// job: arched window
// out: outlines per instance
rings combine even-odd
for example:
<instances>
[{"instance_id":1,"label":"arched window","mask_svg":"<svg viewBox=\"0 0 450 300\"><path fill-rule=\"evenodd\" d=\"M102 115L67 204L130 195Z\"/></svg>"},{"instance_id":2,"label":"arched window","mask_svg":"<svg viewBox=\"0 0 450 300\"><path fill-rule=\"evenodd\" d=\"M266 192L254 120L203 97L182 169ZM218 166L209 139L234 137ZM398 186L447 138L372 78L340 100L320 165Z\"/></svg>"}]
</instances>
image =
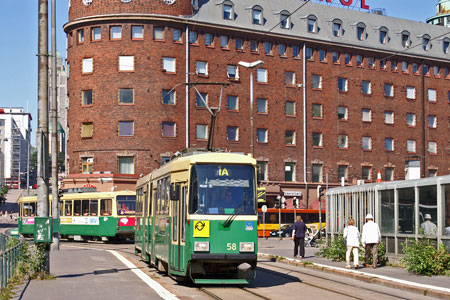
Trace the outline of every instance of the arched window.
<instances>
[{"instance_id":1,"label":"arched window","mask_svg":"<svg viewBox=\"0 0 450 300\"><path fill-rule=\"evenodd\" d=\"M366 25L363 23L361 22L357 24L356 31L357 39L361 41L365 40L366 38Z\"/></svg>"},{"instance_id":2,"label":"arched window","mask_svg":"<svg viewBox=\"0 0 450 300\"><path fill-rule=\"evenodd\" d=\"M402 46L405 48L409 48L411 46L410 33L408 31L404 30L401 34L402 38Z\"/></svg>"},{"instance_id":3,"label":"arched window","mask_svg":"<svg viewBox=\"0 0 450 300\"><path fill-rule=\"evenodd\" d=\"M431 39L429 35L427 34L426 34L422 36L422 44L424 51L429 51L431 48Z\"/></svg>"},{"instance_id":4,"label":"arched window","mask_svg":"<svg viewBox=\"0 0 450 300\"><path fill-rule=\"evenodd\" d=\"M444 38L442 42L443 44L443 52L444 54L448 54L449 53L450 39L448 38Z\"/></svg>"},{"instance_id":5,"label":"arched window","mask_svg":"<svg viewBox=\"0 0 450 300\"><path fill-rule=\"evenodd\" d=\"M379 31L379 40L381 44L387 44L388 40L389 36L388 38L388 29L385 27L381 27Z\"/></svg>"},{"instance_id":6,"label":"arched window","mask_svg":"<svg viewBox=\"0 0 450 300\"><path fill-rule=\"evenodd\" d=\"M263 23L263 9L259 6L254 6L252 9L252 22L253 24L257 24L262 25Z\"/></svg>"},{"instance_id":7,"label":"arched window","mask_svg":"<svg viewBox=\"0 0 450 300\"><path fill-rule=\"evenodd\" d=\"M332 26L333 36L337 37L341 37L343 34L343 28L342 21L339 19L334 19L332 23Z\"/></svg>"},{"instance_id":8,"label":"arched window","mask_svg":"<svg viewBox=\"0 0 450 300\"><path fill-rule=\"evenodd\" d=\"M223 8L223 19L229 20L233 20L234 18L234 4L230 1L224 1L222 6Z\"/></svg>"},{"instance_id":9,"label":"arched window","mask_svg":"<svg viewBox=\"0 0 450 300\"><path fill-rule=\"evenodd\" d=\"M316 33L318 32L317 17L313 15L309 15L307 19L307 31L311 33Z\"/></svg>"},{"instance_id":10,"label":"arched window","mask_svg":"<svg viewBox=\"0 0 450 300\"><path fill-rule=\"evenodd\" d=\"M290 17L290 13L287 11L282 11L280 14L280 24L281 28L285 29L289 29L291 28Z\"/></svg>"}]
</instances>

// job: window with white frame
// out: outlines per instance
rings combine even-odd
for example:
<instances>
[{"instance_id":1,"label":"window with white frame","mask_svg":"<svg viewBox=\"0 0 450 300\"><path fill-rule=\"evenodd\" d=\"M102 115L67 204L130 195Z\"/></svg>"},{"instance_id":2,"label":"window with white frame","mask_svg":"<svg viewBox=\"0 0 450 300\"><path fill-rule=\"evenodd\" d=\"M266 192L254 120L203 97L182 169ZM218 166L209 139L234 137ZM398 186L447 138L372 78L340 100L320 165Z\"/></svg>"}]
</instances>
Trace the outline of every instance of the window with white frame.
<instances>
[{"instance_id":1,"label":"window with white frame","mask_svg":"<svg viewBox=\"0 0 450 300\"><path fill-rule=\"evenodd\" d=\"M341 148L348 148L348 136L344 134L339 134L338 137L338 147Z\"/></svg>"},{"instance_id":2,"label":"window with white frame","mask_svg":"<svg viewBox=\"0 0 450 300\"><path fill-rule=\"evenodd\" d=\"M371 109L363 108L362 111L362 121L365 122L369 122L373 121L371 119L372 115L371 113Z\"/></svg>"},{"instance_id":3,"label":"window with white frame","mask_svg":"<svg viewBox=\"0 0 450 300\"><path fill-rule=\"evenodd\" d=\"M286 145L294 145L296 144L295 135L295 131L291 130L286 130L285 133L285 141Z\"/></svg>"},{"instance_id":4,"label":"window with white frame","mask_svg":"<svg viewBox=\"0 0 450 300\"><path fill-rule=\"evenodd\" d=\"M286 101L285 104L285 112L286 116L295 116L296 112L295 111L295 102L291 101Z\"/></svg>"},{"instance_id":5,"label":"window with white frame","mask_svg":"<svg viewBox=\"0 0 450 300\"><path fill-rule=\"evenodd\" d=\"M394 168L390 167L386 167L385 169L385 173L384 175L385 181L393 181L394 179Z\"/></svg>"},{"instance_id":6,"label":"window with white frame","mask_svg":"<svg viewBox=\"0 0 450 300\"><path fill-rule=\"evenodd\" d=\"M405 31L403 32L402 33L402 46L405 48L409 48L411 44L410 40L410 36L409 32Z\"/></svg>"},{"instance_id":7,"label":"window with white frame","mask_svg":"<svg viewBox=\"0 0 450 300\"><path fill-rule=\"evenodd\" d=\"M368 57L368 67L371 68L375 68L375 61L373 57Z\"/></svg>"},{"instance_id":8,"label":"window with white frame","mask_svg":"<svg viewBox=\"0 0 450 300\"><path fill-rule=\"evenodd\" d=\"M317 33L318 30L317 19L315 16L309 16L307 19L307 31L311 33Z\"/></svg>"},{"instance_id":9,"label":"window with white frame","mask_svg":"<svg viewBox=\"0 0 450 300\"><path fill-rule=\"evenodd\" d=\"M312 105L312 117L315 118L322 118L322 104L314 103Z\"/></svg>"},{"instance_id":10,"label":"window with white frame","mask_svg":"<svg viewBox=\"0 0 450 300\"><path fill-rule=\"evenodd\" d=\"M342 29L342 21L337 19L335 20L334 20L332 24L333 30L333 35L336 37L341 37L342 35L343 30Z\"/></svg>"},{"instance_id":11,"label":"window with white frame","mask_svg":"<svg viewBox=\"0 0 450 300\"><path fill-rule=\"evenodd\" d=\"M312 82L312 88L315 89L321 89L322 87L322 76L320 75L313 75L311 76Z\"/></svg>"},{"instance_id":12,"label":"window with white frame","mask_svg":"<svg viewBox=\"0 0 450 300\"><path fill-rule=\"evenodd\" d=\"M134 71L134 56L119 56L119 71Z\"/></svg>"},{"instance_id":13,"label":"window with white frame","mask_svg":"<svg viewBox=\"0 0 450 300\"><path fill-rule=\"evenodd\" d=\"M319 52L319 58L320 62L326 62L327 60L327 51L322 49L320 49Z\"/></svg>"},{"instance_id":14,"label":"window with white frame","mask_svg":"<svg viewBox=\"0 0 450 300\"><path fill-rule=\"evenodd\" d=\"M250 48L251 52L258 52L258 41L255 40L251 40L250 43Z\"/></svg>"},{"instance_id":15,"label":"window with white frame","mask_svg":"<svg viewBox=\"0 0 450 300\"><path fill-rule=\"evenodd\" d=\"M229 38L227 35L221 35L221 48L228 48Z\"/></svg>"},{"instance_id":16,"label":"window with white frame","mask_svg":"<svg viewBox=\"0 0 450 300\"><path fill-rule=\"evenodd\" d=\"M236 38L235 40L236 46L236 50L243 50L243 47L244 43L242 38Z\"/></svg>"},{"instance_id":17,"label":"window with white frame","mask_svg":"<svg viewBox=\"0 0 450 300\"><path fill-rule=\"evenodd\" d=\"M175 129L175 123L173 122L164 121L163 123L162 121L162 136L165 137L175 137L176 130Z\"/></svg>"},{"instance_id":18,"label":"window with white frame","mask_svg":"<svg viewBox=\"0 0 450 300\"><path fill-rule=\"evenodd\" d=\"M363 56L361 55L357 55L356 58L356 66L362 66L363 64Z\"/></svg>"},{"instance_id":19,"label":"window with white frame","mask_svg":"<svg viewBox=\"0 0 450 300\"><path fill-rule=\"evenodd\" d=\"M85 38L84 35L84 29L81 29L77 31L78 37L78 43L84 43Z\"/></svg>"},{"instance_id":20,"label":"window with white frame","mask_svg":"<svg viewBox=\"0 0 450 300\"><path fill-rule=\"evenodd\" d=\"M84 58L82 61L82 73L92 73L93 71L93 59L92 57L90 58Z\"/></svg>"},{"instance_id":21,"label":"window with white frame","mask_svg":"<svg viewBox=\"0 0 450 300\"><path fill-rule=\"evenodd\" d=\"M439 66L433 66L433 74L435 77L439 77L440 70Z\"/></svg>"},{"instance_id":22,"label":"window with white frame","mask_svg":"<svg viewBox=\"0 0 450 300\"><path fill-rule=\"evenodd\" d=\"M313 59L313 55L314 51L312 48L308 47L306 47L305 54L305 58L309 60L312 60Z\"/></svg>"},{"instance_id":23,"label":"window with white frame","mask_svg":"<svg viewBox=\"0 0 450 300\"><path fill-rule=\"evenodd\" d=\"M267 105L267 99L263 98L257 98L257 113L261 113L266 114L268 112Z\"/></svg>"},{"instance_id":24,"label":"window with white frame","mask_svg":"<svg viewBox=\"0 0 450 300\"><path fill-rule=\"evenodd\" d=\"M93 136L93 123L91 122L83 122L85 123L81 123L81 138L92 138Z\"/></svg>"},{"instance_id":25,"label":"window with white frame","mask_svg":"<svg viewBox=\"0 0 450 300\"><path fill-rule=\"evenodd\" d=\"M264 161L257 161L257 177L258 181L268 180L268 162Z\"/></svg>"},{"instance_id":26,"label":"window with white frame","mask_svg":"<svg viewBox=\"0 0 450 300\"><path fill-rule=\"evenodd\" d=\"M339 77L338 80L338 90L342 92L347 92L348 90L348 80L345 78L343 78Z\"/></svg>"},{"instance_id":27,"label":"window with white frame","mask_svg":"<svg viewBox=\"0 0 450 300\"><path fill-rule=\"evenodd\" d=\"M339 52L335 51L333 51L332 54L332 59L333 63L339 63L339 56L340 56Z\"/></svg>"},{"instance_id":28,"label":"window with white frame","mask_svg":"<svg viewBox=\"0 0 450 300\"><path fill-rule=\"evenodd\" d=\"M362 93L365 94L371 94L371 83L372 82L363 80L362 83Z\"/></svg>"},{"instance_id":29,"label":"window with white frame","mask_svg":"<svg viewBox=\"0 0 450 300\"><path fill-rule=\"evenodd\" d=\"M198 41L198 35L196 31L189 31L189 43L192 44L196 44Z\"/></svg>"},{"instance_id":30,"label":"window with white frame","mask_svg":"<svg viewBox=\"0 0 450 300\"><path fill-rule=\"evenodd\" d=\"M197 107L206 107L206 105L208 102L208 94L203 92L199 92L201 93L196 93L196 103Z\"/></svg>"},{"instance_id":31,"label":"window with white frame","mask_svg":"<svg viewBox=\"0 0 450 300\"><path fill-rule=\"evenodd\" d=\"M322 182L322 168L323 168L322 164L312 164L312 182Z\"/></svg>"},{"instance_id":32,"label":"window with white frame","mask_svg":"<svg viewBox=\"0 0 450 300\"><path fill-rule=\"evenodd\" d=\"M204 124L197 124L196 127L196 138L199 139L204 140L208 139L208 126Z\"/></svg>"},{"instance_id":33,"label":"window with white frame","mask_svg":"<svg viewBox=\"0 0 450 300\"><path fill-rule=\"evenodd\" d=\"M410 127L416 126L416 117L415 113L407 113L406 116L406 122L407 126L412 126Z\"/></svg>"},{"instance_id":34,"label":"window with white frame","mask_svg":"<svg viewBox=\"0 0 450 300\"><path fill-rule=\"evenodd\" d=\"M227 77L230 79L239 79L238 67L234 65L227 65Z\"/></svg>"},{"instance_id":35,"label":"window with white frame","mask_svg":"<svg viewBox=\"0 0 450 300\"><path fill-rule=\"evenodd\" d=\"M280 14L280 24L281 28L285 29L289 29L291 28L290 19L290 13L286 11L282 11Z\"/></svg>"},{"instance_id":36,"label":"window with white frame","mask_svg":"<svg viewBox=\"0 0 450 300\"><path fill-rule=\"evenodd\" d=\"M238 98L237 96L229 95L227 97L227 109L230 110L237 111L239 108L238 102Z\"/></svg>"},{"instance_id":37,"label":"window with white frame","mask_svg":"<svg viewBox=\"0 0 450 300\"><path fill-rule=\"evenodd\" d=\"M416 141L414 140L407 140L407 152L410 153L415 153L416 151Z\"/></svg>"},{"instance_id":38,"label":"window with white frame","mask_svg":"<svg viewBox=\"0 0 450 300\"><path fill-rule=\"evenodd\" d=\"M316 147L322 147L322 133L318 132L313 132L312 134L312 138L313 146Z\"/></svg>"},{"instance_id":39,"label":"window with white frame","mask_svg":"<svg viewBox=\"0 0 450 300\"><path fill-rule=\"evenodd\" d=\"M175 58L165 57L163 57L163 70L166 72L175 73L176 69L176 62Z\"/></svg>"},{"instance_id":40,"label":"window with white frame","mask_svg":"<svg viewBox=\"0 0 450 300\"><path fill-rule=\"evenodd\" d=\"M255 24L259 24L259 25L263 24L263 13L262 8L258 6L254 6L252 9L252 23Z\"/></svg>"},{"instance_id":41,"label":"window with white frame","mask_svg":"<svg viewBox=\"0 0 450 300\"><path fill-rule=\"evenodd\" d=\"M120 26L111 26L110 29L110 39L113 40L120 40L122 37L122 26L118 25Z\"/></svg>"},{"instance_id":42,"label":"window with white frame","mask_svg":"<svg viewBox=\"0 0 450 300\"><path fill-rule=\"evenodd\" d=\"M386 44L388 41L388 29L386 27L382 27L381 29L380 27L379 34L379 42L382 44Z\"/></svg>"},{"instance_id":43,"label":"window with white frame","mask_svg":"<svg viewBox=\"0 0 450 300\"><path fill-rule=\"evenodd\" d=\"M133 104L134 102L134 90L131 88L120 88L119 91L119 104Z\"/></svg>"},{"instance_id":44,"label":"window with white frame","mask_svg":"<svg viewBox=\"0 0 450 300\"><path fill-rule=\"evenodd\" d=\"M407 86L406 89L406 98L409 99L415 99L416 97L416 91L415 87Z\"/></svg>"},{"instance_id":45,"label":"window with white frame","mask_svg":"<svg viewBox=\"0 0 450 300\"><path fill-rule=\"evenodd\" d=\"M130 156L121 156L119 157L118 158L118 168L119 174L134 174L134 157Z\"/></svg>"},{"instance_id":46,"label":"window with white frame","mask_svg":"<svg viewBox=\"0 0 450 300\"><path fill-rule=\"evenodd\" d=\"M431 47L431 42L430 44L431 39L429 35L424 35L422 38L422 46L424 51L429 51Z\"/></svg>"},{"instance_id":47,"label":"window with white frame","mask_svg":"<svg viewBox=\"0 0 450 300\"><path fill-rule=\"evenodd\" d=\"M295 181L295 163L285 162L285 181L287 182L291 182Z\"/></svg>"},{"instance_id":48,"label":"window with white frame","mask_svg":"<svg viewBox=\"0 0 450 300\"><path fill-rule=\"evenodd\" d=\"M286 45L284 44L279 44L278 46L278 50L280 51L278 51L280 56L286 56Z\"/></svg>"},{"instance_id":49,"label":"window with white frame","mask_svg":"<svg viewBox=\"0 0 450 300\"><path fill-rule=\"evenodd\" d=\"M348 166L346 165L338 165L338 178L340 182L341 178L345 178L343 179L346 180L348 175Z\"/></svg>"},{"instance_id":50,"label":"window with white frame","mask_svg":"<svg viewBox=\"0 0 450 300\"><path fill-rule=\"evenodd\" d=\"M371 137L363 136L361 142L362 140L362 144L361 145L363 150L371 150L372 148L372 141Z\"/></svg>"},{"instance_id":51,"label":"window with white frame","mask_svg":"<svg viewBox=\"0 0 450 300\"><path fill-rule=\"evenodd\" d=\"M156 26L154 26L153 29L153 39L156 40L164 40L164 27Z\"/></svg>"},{"instance_id":52,"label":"window with white frame","mask_svg":"<svg viewBox=\"0 0 450 300\"><path fill-rule=\"evenodd\" d=\"M428 153L433 154L437 154L437 142L433 141L429 141L428 144Z\"/></svg>"},{"instance_id":53,"label":"window with white frame","mask_svg":"<svg viewBox=\"0 0 450 300\"><path fill-rule=\"evenodd\" d=\"M140 25L135 25L131 26L131 38L134 40L138 39L142 39L144 38L143 33L144 27Z\"/></svg>"},{"instance_id":54,"label":"window with white frame","mask_svg":"<svg viewBox=\"0 0 450 300\"><path fill-rule=\"evenodd\" d=\"M285 84L288 86L294 86L296 82L295 79L295 74L294 72L286 71L285 74Z\"/></svg>"},{"instance_id":55,"label":"window with white frame","mask_svg":"<svg viewBox=\"0 0 450 300\"><path fill-rule=\"evenodd\" d=\"M437 126L437 117L434 115L429 115L428 118L428 127L431 128L436 128Z\"/></svg>"},{"instance_id":56,"label":"window with white frame","mask_svg":"<svg viewBox=\"0 0 450 300\"><path fill-rule=\"evenodd\" d=\"M388 151L394 151L394 139L392 138L386 137L385 140L385 150Z\"/></svg>"},{"instance_id":57,"label":"window with white frame","mask_svg":"<svg viewBox=\"0 0 450 300\"><path fill-rule=\"evenodd\" d=\"M265 44L265 54L268 55L268 54L270 55L272 54L272 50L273 46L272 42L267 41L263 44Z\"/></svg>"},{"instance_id":58,"label":"window with white frame","mask_svg":"<svg viewBox=\"0 0 450 300\"><path fill-rule=\"evenodd\" d=\"M343 106L339 106L338 109L338 119L341 120L347 120L348 118L348 111L347 107Z\"/></svg>"},{"instance_id":59,"label":"window with white frame","mask_svg":"<svg viewBox=\"0 0 450 300\"><path fill-rule=\"evenodd\" d=\"M379 64L380 70L386 70L386 61L383 59L380 60L380 66Z\"/></svg>"},{"instance_id":60,"label":"window with white frame","mask_svg":"<svg viewBox=\"0 0 450 300\"><path fill-rule=\"evenodd\" d=\"M268 130L263 128L258 128L257 131L257 142L260 143L267 143L268 141Z\"/></svg>"},{"instance_id":61,"label":"window with white frame","mask_svg":"<svg viewBox=\"0 0 450 300\"><path fill-rule=\"evenodd\" d=\"M361 23L359 23L356 29L357 39L361 41L365 40L366 31L366 27L365 24Z\"/></svg>"},{"instance_id":62,"label":"window with white frame","mask_svg":"<svg viewBox=\"0 0 450 300\"><path fill-rule=\"evenodd\" d=\"M392 72L396 72L398 69L397 64L398 66L398 62L395 60L391 60L391 70Z\"/></svg>"},{"instance_id":63,"label":"window with white frame","mask_svg":"<svg viewBox=\"0 0 450 300\"><path fill-rule=\"evenodd\" d=\"M239 139L239 132L238 127L234 126L228 126L227 129L227 140L230 141L238 141Z\"/></svg>"},{"instance_id":64,"label":"window with white frame","mask_svg":"<svg viewBox=\"0 0 450 300\"><path fill-rule=\"evenodd\" d=\"M432 102L436 102L437 100L436 94L436 90L434 89L428 89L428 101Z\"/></svg>"},{"instance_id":65,"label":"window with white frame","mask_svg":"<svg viewBox=\"0 0 450 300\"><path fill-rule=\"evenodd\" d=\"M352 59L352 55L349 53L345 53L344 58L345 64L347 65L351 65Z\"/></svg>"},{"instance_id":66,"label":"window with white frame","mask_svg":"<svg viewBox=\"0 0 450 300\"><path fill-rule=\"evenodd\" d=\"M231 2L228 1L223 4L223 19L228 20L232 20L233 18L233 6Z\"/></svg>"},{"instance_id":67,"label":"window with white frame","mask_svg":"<svg viewBox=\"0 0 450 300\"><path fill-rule=\"evenodd\" d=\"M394 95L394 88L393 84L386 83L385 82L384 87L385 96L389 97L393 97Z\"/></svg>"},{"instance_id":68,"label":"window with white frame","mask_svg":"<svg viewBox=\"0 0 450 300\"><path fill-rule=\"evenodd\" d=\"M208 63L204 61L196 61L196 71L198 75L207 76L208 74Z\"/></svg>"},{"instance_id":69,"label":"window with white frame","mask_svg":"<svg viewBox=\"0 0 450 300\"><path fill-rule=\"evenodd\" d=\"M175 103L175 91L173 90L164 89L162 90L163 94L163 104L174 105Z\"/></svg>"},{"instance_id":70,"label":"window with white frame","mask_svg":"<svg viewBox=\"0 0 450 300\"><path fill-rule=\"evenodd\" d=\"M437 169L428 169L428 177L436 177L437 175Z\"/></svg>"},{"instance_id":71,"label":"window with white frame","mask_svg":"<svg viewBox=\"0 0 450 300\"><path fill-rule=\"evenodd\" d=\"M173 42L182 42L182 33L180 29L173 29L172 32L172 38Z\"/></svg>"},{"instance_id":72,"label":"window with white frame","mask_svg":"<svg viewBox=\"0 0 450 300\"><path fill-rule=\"evenodd\" d=\"M413 63L413 72L414 74L418 74L418 64L417 63Z\"/></svg>"},{"instance_id":73,"label":"window with white frame","mask_svg":"<svg viewBox=\"0 0 450 300\"><path fill-rule=\"evenodd\" d=\"M257 76L256 81L262 83L267 83L268 79L267 78L267 69L257 68Z\"/></svg>"},{"instance_id":74,"label":"window with white frame","mask_svg":"<svg viewBox=\"0 0 450 300\"><path fill-rule=\"evenodd\" d=\"M408 71L408 62L404 61L402 61L402 71L403 73L407 73Z\"/></svg>"},{"instance_id":75,"label":"window with white frame","mask_svg":"<svg viewBox=\"0 0 450 300\"><path fill-rule=\"evenodd\" d=\"M394 112L392 111L385 111L384 114L384 120L385 124L394 124Z\"/></svg>"},{"instance_id":76,"label":"window with white frame","mask_svg":"<svg viewBox=\"0 0 450 300\"><path fill-rule=\"evenodd\" d=\"M101 27L92 27L91 30L91 37L92 41L97 41L101 40Z\"/></svg>"},{"instance_id":77,"label":"window with white frame","mask_svg":"<svg viewBox=\"0 0 450 300\"><path fill-rule=\"evenodd\" d=\"M300 50L299 46L294 45L293 47L292 45L292 55L294 58L298 58L300 54Z\"/></svg>"},{"instance_id":78,"label":"window with white frame","mask_svg":"<svg viewBox=\"0 0 450 300\"><path fill-rule=\"evenodd\" d=\"M443 42L443 52L444 54L448 54L449 52L450 40L448 39L444 39Z\"/></svg>"},{"instance_id":79,"label":"window with white frame","mask_svg":"<svg viewBox=\"0 0 450 300\"><path fill-rule=\"evenodd\" d=\"M82 93L82 104L83 106L88 105L92 105L93 101L92 98L92 90L83 90Z\"/></svg>"},{"instance_id":80,"label":"window with white frame","mask_svg":"<svg viewBox=\"0 0 450 300\"><path fill-rule=\"evenodd\" d=\"M205 36L205 46L213 46L214 39L214 35L210 33L206 33Z\"/></svg>"},{"instance_id":81,"label":"window with white frame","mask_svg":"<svg viewBox=\"0 0 450 300\"><path fill-rule=\"evenodd\" d=\"M424 75L428 75L429 77L429 66L426 64L424 64L423 67L423 71Z\"/></svg>"},{"instance_id":82,"label":"window with white frame","mask_svg":"<svg viewBox=\"0 0 450 300\"><path fill-rule=\"evenodd\" d=\"M365 180L371 180L371 178L372 168L369 166L362 166L362 179Z\"/></svg>"},{"instance_id":83,"label":"window with white frame","mask_svg":"<svg viewBox=\"0 0 450 300\"><path fill-rule=\"evenodd\" d=\"M132 121L119 121L118 123L119 131L118 129L119 136L133 136L134 134L134 122Z\"/></svg>"}]
</instances>

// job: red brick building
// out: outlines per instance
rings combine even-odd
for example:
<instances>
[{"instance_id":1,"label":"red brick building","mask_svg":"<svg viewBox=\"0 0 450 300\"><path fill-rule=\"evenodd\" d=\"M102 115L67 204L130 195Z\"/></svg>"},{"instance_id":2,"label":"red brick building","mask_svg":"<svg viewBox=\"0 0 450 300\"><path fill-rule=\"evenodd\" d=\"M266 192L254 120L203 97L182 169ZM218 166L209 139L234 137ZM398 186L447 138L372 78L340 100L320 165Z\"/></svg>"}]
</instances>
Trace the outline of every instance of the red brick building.
<instances>
[{"instance_id":1,"label":"red brick building","mask_svg":"<svg viewBox=\"0 0 450 300\"><path fill-rule=\"evenodd\" d=\"M397 180L412 177L419 171L422 177L448 174L450 169L450 91L449 58L450 28L296 0L247 2L226 0L221 2L177 0L72 0L69 9L69 22L64 26L68 39L68 94L70 102L68 113L68 157L70 174L107 171L124 174L146 174L175 153L188 147L206 148L211 116L194 88L186 83L209 82L230 83L224 90L215 129L214 147L253 154L260 164L260 177L270 196L282 195L302 197L301 208L317 206L315 186L325 183L327 174L329 184L337 186L342 176L349 185L359 180L373 181L380 171L383 180ZM196 85L209 107L219 107L220 85ZM251 142L250 77L251 69L253 73L253 148ZM239 62L254 62L260 60L265 63L252 69L243 67Z\"/></svg>"}]
</instances>

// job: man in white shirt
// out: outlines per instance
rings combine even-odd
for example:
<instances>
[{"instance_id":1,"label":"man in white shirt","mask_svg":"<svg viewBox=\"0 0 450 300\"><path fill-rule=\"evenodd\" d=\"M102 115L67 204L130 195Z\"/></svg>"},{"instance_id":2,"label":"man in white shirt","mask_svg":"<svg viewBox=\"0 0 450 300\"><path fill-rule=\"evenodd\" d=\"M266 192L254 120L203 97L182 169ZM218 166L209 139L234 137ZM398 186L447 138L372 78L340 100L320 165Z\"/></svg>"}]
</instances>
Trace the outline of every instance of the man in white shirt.
<instances>
[{"instance_id":1,"label":"man in white shirt","mask_svg":"<svg viewBox=\"0 0 450 300\"><path fill-rule=\"evenodd\" d=\"M425 220L426 221L421 224L421 228L423 231L425 236L430 237L436 236L437 228L436 223L435 225L432 221L431 222L432 218L430 214L425 214L424 218Z\"/></svg>"},{"instance_id":2,"label":"man in white shirt","mask_svg":"<svg viewBox=\"0 0 450 300\"><path fill-rule=\"evenodd\" d=\"M372 265L375 269L377 265L378 253L378 245L381 240L381 235L378 224L373 221L373 217L370 213L366 215L366 222L363 227L362 232L362 236L361 241L365 249L365 267L369 267L370 253L372 249L373 255L373 263Z\"/></svg>"}]
</instances>

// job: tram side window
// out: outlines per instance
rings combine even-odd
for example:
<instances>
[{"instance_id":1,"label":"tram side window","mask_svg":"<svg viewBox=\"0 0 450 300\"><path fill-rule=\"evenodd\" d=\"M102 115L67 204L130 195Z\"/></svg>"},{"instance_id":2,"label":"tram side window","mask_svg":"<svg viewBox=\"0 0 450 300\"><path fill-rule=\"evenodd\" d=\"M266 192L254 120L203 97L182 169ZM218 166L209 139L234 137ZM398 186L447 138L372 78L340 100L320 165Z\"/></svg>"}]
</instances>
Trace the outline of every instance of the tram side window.
<instances>
[{"instance_id":1,"label":"tram side window","mask_svg":"<svg viewBox=\"0 0 450 300\"><path fill-rule=\"evenodd\" d=\"M118 215L135 215L136 213L136 196L117 196L117 203Z\"/></svg>"},{"instance_id":2,"label":"tram side window","mask_svg":"<svg viewBox=\"0 0 450 300\"><path fill-rule=\"evenodd\" d=\"M65 216L72 216L72 201L64 201L64 210Z\"/></svg>"},{"instance_id":3,"label":"tram side window","mask_svg":"<svg viewBox=\"0 0 450 300\"><path fill-rule=\"evenodd\" d=\"M90 200L90 209L89 209L91 217L92 216L97 216L98 214L98 200Z\"/></svg>"},{"instance_id":4,"label":"tram side window","mask_svg":"<svg viewBox=\"0 0 450 300\"><path fill-rule=\"evenodd\" d=\"M82 200L82 210L83 216L89 216L89 200Z\"/></svg>"},{"instance_id":5,"label":"tram side window","mask_svg":"<svg viewBox=\"0 0 450 300\"><path fill-rule=\"evenodd\" d=\"M80 216L81 214L81 200L74 200L73 209L74 216Z\"/></svg>"},{"instance_id":6,"label":"tram side window","mask_svg":"<svg viewBox=\"0 0 450 300\"><path fill-rule=\"evenodd\" d=\"M112 199L101 199L100 204L101 208L100 206L101 215L104 216L111 216L112 214Z\"/></svg>"}]
</instances>

